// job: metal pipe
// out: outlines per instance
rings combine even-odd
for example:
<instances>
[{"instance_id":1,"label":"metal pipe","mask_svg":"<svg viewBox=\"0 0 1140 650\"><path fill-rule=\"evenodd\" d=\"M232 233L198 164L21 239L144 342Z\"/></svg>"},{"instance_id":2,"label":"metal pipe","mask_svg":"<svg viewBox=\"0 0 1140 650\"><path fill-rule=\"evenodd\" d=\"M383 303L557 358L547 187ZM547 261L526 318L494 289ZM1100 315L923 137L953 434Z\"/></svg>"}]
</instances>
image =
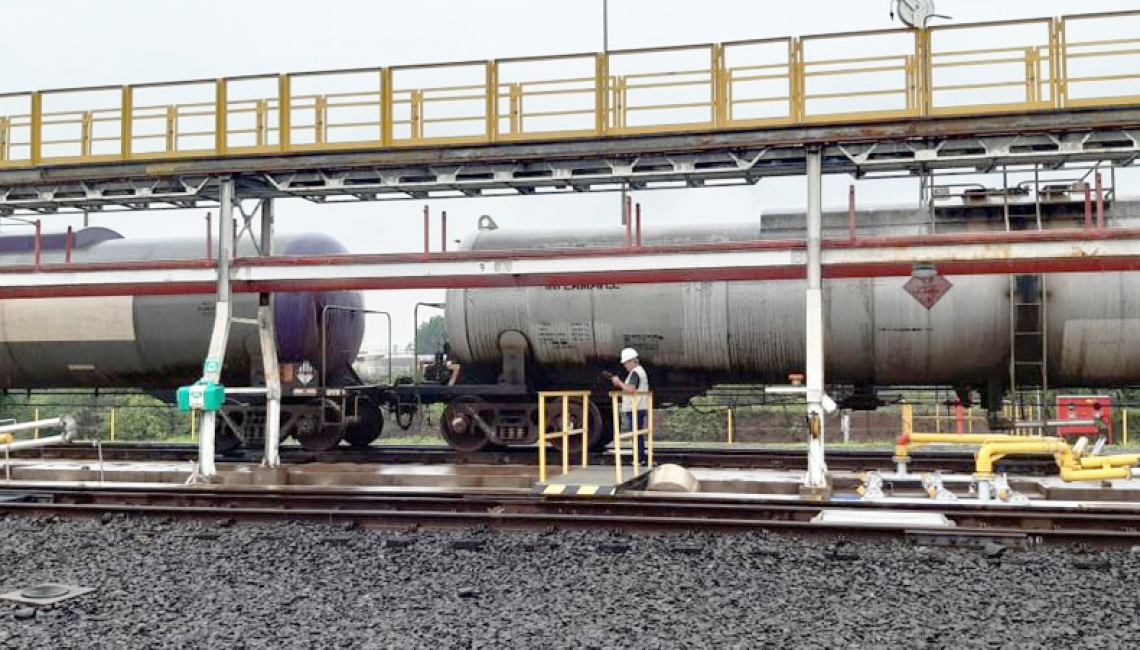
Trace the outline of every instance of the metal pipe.
<instances>
[{"instance_id":1,"label":"metal pipe","mask_svg":"<svg viewBox=\"0 0 1140 650\"><path fill-rule=\"evenodd\" d=\"M232 314L230 274L232 252L234 247L233 209L234 205L234 183L232 177L219 178L219 198L220 202L219 225L219 247L217 263L217 292L214 323L204 368L203 381L220 383L222 366L228 341ZM217 472L214 458L216 450L215 436L219 413L215 411L203 411L199 439L198 476L207 481L216 480Z\"/></svg>"},{"instance_id":2,"label":"metal pipe","mask_svg":"<svg viewBox=\"0 0 1140 650\"><path fill-rule=\"evenodd\" d=\"M1085 211L1084 216L1084 228L1088 229L1092 227L1093 223L1092 208L1092 202L1091 189L1088 183L1084 181L1083 185L1084 189Z\"/></svg>"},{"instance_id":3,"label":"metal pipe","mask_svg":"<svg viewBox=\"0 0 1140 650\"><path fill-rule=\"evenodd\" d=\"M264 380L266 391L266 417L263 465L270 468L280 467L279 445L280 441L281 397L282 393L279 361L277 351L277 338L275 316L275 302L273 294L264 292L259 295L258 322L258 332L262 356ZM260 253L264 256L271 256L273 252L274 214L274 203L272 198L261 199L261 214Z\"/></svg>"},{"instance_id":4,"label":"metal pipe","mask_svg":"<svg viewBox=\"0 0 1140 650\"><path fill-rule=\"evenodd\" d=\"M856 189L854 184L851 184L849 190L849 203L848 226L848 237L849 241L854 242L856 239Z\"/></svg>"},{"instance_id":5,"label":"metal pipe","mask_svg":"<svg viewBox=\"0 0 1140 650\"><path fill-rule=\"evenodd\" d=\"M430 217L429 206L425 205L423 209L423 231L424 253L429 255L430 251Z\"/></svg>"},{"instance_id":6,"label":"metal pipe","mask_svg":"<svg viewBox=\"0 0 1140 650\"><path fill-rule=\"evenodd\" d=\"M72 226L68 225L65 236L65 263L70 263L72 259L73 237L74 235Z\"/></svg>"},{"instance_id":7,"label":"metal pipe","mask_svg":"<svg viewBox=\"0 0 1140 650\"><path fill-rule=\"evenodd\" d=\"M1095 175L1096 203L1096 227L1102 230L1105 226L1105 210L1103 184L1102 175L1098 170Z\"/></svg>"},{"instance_id":8,"label":"metal pipe","mask_svg":"<svg viewBox=\"0 0 1140 650\"><path fill-rule=\"evenodd\" d=\"M213 255L212 246L212 218L211 213L207 212L205 216L206 231L205 248L205 255L206 259L212 259Z\"/></svg>"},{"instance_id":9,"label":"metal pipe","mask_svg":"<svg viewBox=\"0 0 1140 650\"><path fill-rule=\"evenodd\" d=\"M0 445L4 449L5 453L15 451L45 447L60 444L65 444L71 441L72 437L68 432L59 435L40 438L33 440L18 441Z\"/></svg>"},{"instance_id":10,"label":"metal pipe","mask_svg":"<svg viewBox=\"0 0 1140 650\"><path fill-rule=\"evenodd\" d=\"M642 246L641 217L641 204L637 202L635 210L635 244L638 248Z\"/></svg>"},{"instance_id":11,"label":"metal pipe","mask_svg":"<svg viewBox=\"0 0 1140 650\"><path fill-rule=\"evenodd\" d=\"M627 195L623 197L623 223L625 226L625 246L629 248L632 244L632 199Z\"/></svg>"},{"instance_id":12,"label":"metal pipe","mask_svg":"<svg viewBox=\"0 0 1140 650\"><path fill-rule=\"evenodd\" d=\"M441 217L441 252L447 252L447 212L442 210Z\"/></svg>"},{"instance_id":13,"label":"metal pipe","mask_svg":"<svg viewBox=\"0 0 1140 650\"><path fill-rule=\"evenodd\" d=\"M824 378L824 343L822 281L822 152L818 148L807 151L807 169L808 195L807 199L806 312L806 393L809 430L808 470L805 476L805 487L812 489L827 489L827 470L824 454L824 413L823 402Z\"/></svg>"},{"instance_id":14,"label":"metal pipe","mask_svg":"<svg viewBox=\"0 0 1140 650\"><path fill-rule=\"evenodd\" d=\"M13 433L41 428L50 428L62 426L66 426L66 417L57 417L48 419L31 421L0 426L0 434L6 434Z\"/></svg>"},{"instance_id":15,"label":"metal pipe","mask_svg":"<svg viewBox=\"0 0 1140 650\"><path fill-rule=\"evenodd\" d=\"M39 269L41 261L42 246L41 231L42 227L41 220L38 219L34 221L35 232L34 237L34 267Z\"/></svg>"}]
</instances>

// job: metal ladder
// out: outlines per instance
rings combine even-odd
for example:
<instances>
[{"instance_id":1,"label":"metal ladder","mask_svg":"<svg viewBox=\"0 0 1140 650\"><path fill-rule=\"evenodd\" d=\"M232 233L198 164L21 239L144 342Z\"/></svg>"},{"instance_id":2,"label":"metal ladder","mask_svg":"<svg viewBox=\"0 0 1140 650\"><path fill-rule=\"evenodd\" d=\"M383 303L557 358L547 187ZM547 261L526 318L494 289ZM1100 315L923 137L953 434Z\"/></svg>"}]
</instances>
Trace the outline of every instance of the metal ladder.
<instances>
[{"instance_id":1,"label":"metal ladder","mask_svg":"<svg viewBox=\"0 0 1140 650\"><path fill-rule=\"evenodd\" d=\"M1009 372L1013 420L1024 419L1044 420L1045 393L1048 389L1047 333L1046 329L1048 304L1044 275L1010 275L1010 355ZM1040 435L1044 432L1039 427L1032 430L1017 432L1025 434Z\"/></svg>"}]
</instances>

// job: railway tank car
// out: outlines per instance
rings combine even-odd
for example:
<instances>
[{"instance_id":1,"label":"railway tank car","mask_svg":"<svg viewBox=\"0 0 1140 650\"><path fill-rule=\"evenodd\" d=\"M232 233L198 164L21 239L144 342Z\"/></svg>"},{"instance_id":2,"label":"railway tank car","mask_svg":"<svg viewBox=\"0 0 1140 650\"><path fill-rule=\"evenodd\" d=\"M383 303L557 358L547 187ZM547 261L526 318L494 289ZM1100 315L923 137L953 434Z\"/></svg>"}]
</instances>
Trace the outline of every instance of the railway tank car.
<instances>
[{"instance_id":1,"label":"railway tank car","mask_svg":"<svg viewBox=\"0 0 1140 650\"><path fill-rule=\"evenodd\" d=\"M440 424L443 436L455 447L474 450L484 445L532 442L536 436L533 390L588 388L596 390L592 412L599 434L609 421L606 399L595 378L600 370L614 368L621 348L636 347L649 369L659 401L682 403L719 383L781 383L804 367L805 298L802 281L729 282L458 289L448 290L446 325L450 353L462 366L457 392ZM950 385L968 398L971 389L979 391L993 415L1009 386L1011 356L1044 372L1050 387L1119 386L1140 380L1140 273L1074 273L1024 276L992 275L951 276L949 290L929 310L904 289L909 277L828 280L824 283L827 379L854 407L873 408L875 387ZM861 210L857 218L863 235L916 234L1005 228L1004 216L1009 209L1011 228L1035 228L1040 209L1042 229L1078 226L1085 207L1077 200L1059 200L1040 207L1029 201L1007 206L962 204L942 209L893 208ZM803 214L770 214L755 223L646 230L645 245L743 241L803 237ZM529 232L483 229L463 242L467 250L555 249L622 245L623 232ZM1109 224L1135 224L1140 204L1120 201L1108 204ZM825 213L825 237L847 237L847 213Z\"/></svg>"},{"instance_id":2,"label":"railway tank car","mask_svg":"<svg viewBox=\"0 0 1140 650\"><path fill-rule=\"evenodd\" d=\"M211 335L215 307L213 294L195 295L70 297L0 300L0 388L11 389L128 387L143 389L170 400L172 389L198 379ZM336 444L343 434L358 442L379 435L375 417L368 416L367 431L347 422L340 404L318 396L321 358L320 318L325 306L332 305L360 309L363 300L358 292L283 293L276 297L275 310L279 357L283 380L282 436L295 435L306 447L323 448ZM203 258L205 248L201 239L126 239L112 229L93 227L74 233L70 261L80 263L171 260ZM350 371L363 337L363 317L357 312L337 310L327 315L326 371L330 385L359 384ZM223 383L234 386L258 385L263 369L256 327L233 326L225 356ZM218 449L222 451L263 439L264 411L260 403L231 401L224 408L224 424L218 434ZM274 247L283 255L346 253L341 243L323 234L278 235ZM0 265L31 264L35 243L33 235L0 236ZM63 234L51 234L41 237L43 263L64 262L67 245ZM234 294L234 317L256 319L257 295ZM239 244L238 255L257 255L250 242Z\"/></svg>"}]
</instances>

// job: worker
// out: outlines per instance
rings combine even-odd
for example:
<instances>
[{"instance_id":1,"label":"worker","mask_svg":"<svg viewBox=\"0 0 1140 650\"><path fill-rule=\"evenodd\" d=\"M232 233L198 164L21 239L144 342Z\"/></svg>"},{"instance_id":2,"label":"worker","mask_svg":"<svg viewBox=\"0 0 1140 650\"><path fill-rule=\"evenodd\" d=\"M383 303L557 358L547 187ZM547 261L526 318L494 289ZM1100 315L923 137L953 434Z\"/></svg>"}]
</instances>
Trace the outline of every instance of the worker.
<instances>
[{"instance_id":1,"label":"worker","mask_svg":"<svg viewBox=\"0 0 1140 650\"><path fill-rule=\"evenodd\" d=\"M649 379L645 369L640 365L638 352L633 348L627 347L622 350L619 357L622 365L629 374L623 382L618 376L611 376L611 381L615 388L626 393L648 393L650 389ZM636 401L636 425L638 429L643 429L647 426L649 401L648 396L628 397L623 395L621 404L622 422L622 430L628 432L634 429L634 414ZM646 436L638 436L637 441L639 458L648 465L648 457L646 451Z\"/></svg>"}]
</instances>

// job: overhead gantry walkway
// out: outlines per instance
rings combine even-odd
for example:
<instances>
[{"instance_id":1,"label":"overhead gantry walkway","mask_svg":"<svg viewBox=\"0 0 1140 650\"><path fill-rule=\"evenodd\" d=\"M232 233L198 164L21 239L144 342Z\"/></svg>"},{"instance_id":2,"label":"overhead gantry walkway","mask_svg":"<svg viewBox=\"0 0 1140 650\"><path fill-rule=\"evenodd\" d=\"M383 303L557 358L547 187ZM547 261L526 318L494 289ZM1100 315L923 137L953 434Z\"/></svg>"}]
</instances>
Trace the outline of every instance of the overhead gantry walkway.
<instances>
[{"instance_id":1,"label":"overhead gantry walkway","mask_svg":"<svg viewBox=\"0 0 1140 650\"><path fill-rule=\"evenodd\" d=\"M753 183L767 176L804 174L808 148L821 148L824 172L863 175L918 174L941 169L991 170L1007 165L1059 166L1067 162L1090 161L1131 164L1140 152L1139 39L1140 11L936 27L928 30L892 30L543 57L328 71L11 93L0 96L0 214L196 206L218 202L218 177L232 176L236 199L296 197L327 201L525 194Z\"/></svg>"}]
</instances>

